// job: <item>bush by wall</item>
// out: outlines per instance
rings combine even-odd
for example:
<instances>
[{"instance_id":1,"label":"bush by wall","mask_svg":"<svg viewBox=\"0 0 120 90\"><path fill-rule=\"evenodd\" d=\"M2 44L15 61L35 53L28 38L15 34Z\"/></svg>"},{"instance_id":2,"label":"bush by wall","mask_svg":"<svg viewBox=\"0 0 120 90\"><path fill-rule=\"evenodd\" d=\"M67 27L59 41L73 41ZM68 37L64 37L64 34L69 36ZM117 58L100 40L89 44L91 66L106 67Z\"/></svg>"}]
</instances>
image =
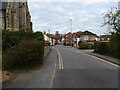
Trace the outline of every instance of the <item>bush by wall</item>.
<instances>
[{"instance_id":1,"label":"bush by wall","mask_svg":"<svg viewBox=\"0 0 120 90\"><path fill-rule=\"evenodd\" d=\"M28 68L34 66L36 65L34 64L42 64L43 60L44 52L44 38L42 33L40 32L34 32L36 33L21 31L17 31L13 32L4 30L2 32L2 47L3 51L2 56L3 56L2 61L2 66L3 70L8 70L22 68Z\"/></svg>"},{"instance_id":2,"label":"bush by wall","mask_svg":"<svg viewBox=\"0 0 120 90\"><path fill-rule=\"evenodd\" d=\"M109 43L109 44L108 48L109 46L109 51L110 55L116 58L119 58L120 60L120 34L116 33L112 33L111 39Z\"/></svg>"},{"instance_id":3,"label":"bush by wall","mask_svg":"<svg viewBox=\"0 0 120 90\"><path fill-rule=\"evenodd\" d=\"M15 32L11 31L3 30L2 33L2 47L3 51L12 47L20 43L22 40L32 38L39 40L43 40L44 38L42 33L40 32L34 32L36 33L30 32L26 32L22 30L23 31L13 31Z\"/></svg>"},{"instance_id":4,"label":"bush by wall","mask_svg":"<svg viewBox=\"0 0 120 90\"><path fill-rule=\"evenodd\" d=\"M43 63L44 49L43 42L41 41L38 42L37 40L33 39L28 39L21 41L21 43L9 49L4 52L3 53L2 67L4 67L1 69L5 70L9 70L13 69L12 70L16 69L29 68L37 64L41 64Z\"/></svg>"},{"instance_id":5,"label":"bush by wall","mask_svg":"<svg viewBox=\"0 0 120 90\"><path fill-rule=\"evenodd\" d=\"M93 49L93 45L91 44L81 42L77 45L79 45L79 49Z\"/></svg>"},{"instance_id":6,"label":"bush by wall","mask_svg":"<svg viewBox=\"0 0 120 90\"><path fill-rule=\"evenodd\" d=\"M109 41L111 42L96 42L94 46L94 52L99 53L103 55L107 55L120 59L120 52L119 54L120 48L120 41L116 39L116 41L114 40L116 37L116 36Z\"/></svg>"},{"instance_id":7,"label":"bush by wall","mask_svg":"<svg viewBox=\"0 0 120 90\"><path fill-rule=\"evenodd\" d=\"M106 42L96 42L94 46L94 52L102 54L108 54L109 50L108 47L108 43Z\"/></svg>"},{"instance_id":8,"label":"bush by wall","mask_svg":"<svg viewBox=\"0 0 120 90\"><path fill-rule=\"evenodd\" d=\"M71 46L71 44L69 43L67 43L66 46Z\"/></svg>"}]
</instances>

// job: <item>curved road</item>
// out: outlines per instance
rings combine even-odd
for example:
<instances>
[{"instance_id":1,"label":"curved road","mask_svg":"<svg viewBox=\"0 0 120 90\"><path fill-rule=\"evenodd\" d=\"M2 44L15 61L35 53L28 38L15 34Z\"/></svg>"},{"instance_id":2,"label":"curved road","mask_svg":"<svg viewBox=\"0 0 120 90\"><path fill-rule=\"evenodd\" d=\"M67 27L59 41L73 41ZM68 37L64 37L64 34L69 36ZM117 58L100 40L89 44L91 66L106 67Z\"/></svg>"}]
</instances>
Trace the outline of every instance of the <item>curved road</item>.
<instances>
[{"instance_id":1,"label":"curved road","mask_svg":"<svg viewBox=\"0 0 120 90\"><path fill-rule=\"evenodd\" d=\"M61 60L58 64L58 68L61 65L61 61L63 66L62 70L61 68L59 68L57 69L55 75L52 88L118 88L118 66L111 63L105 61L99 58L89 55L83 53L78 50L72 49L72 48L59 45L58 45L54 47L58 53L59 55L59 59Z\"/></svg>"},{"instance_id":2,"label":"curved road","mask_svg":"<svg viewBox=\"0 0 120 90\"><path fill-rule=\"evenodd\" d=\"M102 88L105 88L108 90L119 90L117 89L118 87L118 66L111 63L107 62L102 59L89 55L83 53L79 50L68 47L66 47L61 45L57 45L51 48L51 53L48 54L44 61L44 65L40 68L39 69L26 72L18 74L14 80L9 84L6 86L7 85L3 85L3 88L93 88L95 89L93 90L97 90L99 89L96 88L101 88L100 90L104 90ZM110 89L111 88L113 89Z\"/></svg>"}]
</instances>

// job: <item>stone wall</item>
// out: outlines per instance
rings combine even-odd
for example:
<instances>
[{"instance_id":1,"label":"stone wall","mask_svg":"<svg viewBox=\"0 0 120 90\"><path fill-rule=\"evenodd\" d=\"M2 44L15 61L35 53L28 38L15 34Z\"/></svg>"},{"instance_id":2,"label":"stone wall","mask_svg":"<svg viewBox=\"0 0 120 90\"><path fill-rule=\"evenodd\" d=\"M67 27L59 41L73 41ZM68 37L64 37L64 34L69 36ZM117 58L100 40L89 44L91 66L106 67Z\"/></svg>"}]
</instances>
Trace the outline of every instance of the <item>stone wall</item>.
<instances>
[{"instance_id":1,"label":"stone wall","mask_svg":"<svg viewBox=\"0 0 120 90\"><path fill-rule=\"evenodd\" d=\"M5 29L6 25L6 21L5 23L6 19L6 11L7 3L0 2L0 30Z\"/></svg>"},{"instance_id":2,"label":"stone wall","mask_svg":"<svg viewBox=\"0 0 120 90\"><path fill-rule=\"evenodd\" d=\"M5 17L6 19L3 20L3 23L5 23L5 25L4 29L6 30L15 31L19 30L32 31L31 24L32 26L31 21L31 17L29 12L29 8L28 7L27 2L7 2L8 4L7 5L7 9L6 7L5 11L6 9L5 14L6 12ZM3 29L2 22L0 22L0 23L0 27L2 27ZM1 18L0 16L0 21L3 17L3 14ZM1 15L1 11L0 13Z\"/></svg>"}]
</instances>

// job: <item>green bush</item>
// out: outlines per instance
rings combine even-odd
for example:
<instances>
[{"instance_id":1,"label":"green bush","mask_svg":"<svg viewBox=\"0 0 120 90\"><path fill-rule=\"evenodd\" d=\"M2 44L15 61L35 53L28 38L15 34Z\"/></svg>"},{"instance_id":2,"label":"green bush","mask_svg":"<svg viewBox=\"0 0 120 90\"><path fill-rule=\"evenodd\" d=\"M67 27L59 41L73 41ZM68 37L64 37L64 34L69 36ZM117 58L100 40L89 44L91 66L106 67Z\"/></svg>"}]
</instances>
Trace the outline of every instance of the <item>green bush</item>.
<instances>
[{"instance_id":1,"label":"green bush","mask_svg":"<svg viewBox=\"0 0 120 90\"><path fill-rule=\"evenodd\" d=\"M11 70L17 69L28 68L33 66L37 64L42 64L43 62L44 50L43 41L39 41L34 39L24 39L26 40L22 40L21 43L9 49L4 52L3 52L2 67L3 70L9 70L13 69Z\"/></svg>"},{"instance_id":2,"label":"green bush","mask_svg":"<svg viewBox=\"0 0 120 90\"><path fill-rule=\"evenodd\" d=\"M67 43L66 46L71 46L71 44L69 43Z\"/></svg>"},{"instance_id":3,"label":"green bush","mask_svg":"<svg viewBox=\"0 0 120 90\"><path fill-rule=\"evenodd\" d=\"M119 53L120 49L120 34L116 33L113 33L111 39L109 43L109 47L108 45L109 49L109 51L110 55L116 58L119 58L120 60L120 51Z\"/></svg>"},{"instance_id":4,"label":"green bush","mask_svg":"<svg viewBox=\"0 0 120 90\"><path fill-rule=\"evenodd\" d=\"M77 45L79 45L79 49L93 49L93 45L91 44L81 42Z\"/></svg>"},{"instance_id":5,"label":"green bush","mask_svg":"<svg viewBox=\"0 0 120 90\"><path fill-rule=\"evenodd\" d=\"M108 54L109 51L108 44L107 42L96 42L94 46L94 52L102 54Z\"/></svg>"},{"instance_id":6,"label":"green bush","mask_svg":"<svg viewBox=\"0 0 120 90\"><path fill-rule=\"evenodd\" d=\"M36 38L38 40L43 40L44 38L42 33L40 32L34 32L36 33L30 32L26 32L22 30L23 31L13 31L15 32L11 31L3 30L2 33L2 47L3 51L12 47L20 43L22 40L32 38Z\"/></svg>"},{"instance_id":7,"label":"green bush","mask_svg":"<svg viewBox=\"0 0 120 90\"><path fill-rule=\"evenodd\" d=\"M111 38L109 42L96 42L94 46L94 52L99 53L105 55L107 55L120 59L120 51L119 53L120 49L120 34L116 33L112 33Z\"/></svg>"}]
</instances>

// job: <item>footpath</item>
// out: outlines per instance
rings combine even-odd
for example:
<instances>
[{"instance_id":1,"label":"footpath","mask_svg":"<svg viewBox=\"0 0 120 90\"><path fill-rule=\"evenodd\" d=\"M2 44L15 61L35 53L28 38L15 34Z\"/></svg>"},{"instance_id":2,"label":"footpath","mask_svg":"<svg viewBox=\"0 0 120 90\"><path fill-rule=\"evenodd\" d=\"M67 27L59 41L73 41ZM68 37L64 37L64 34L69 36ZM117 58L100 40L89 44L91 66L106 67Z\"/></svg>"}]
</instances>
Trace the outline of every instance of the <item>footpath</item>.
<instances>
[{"instance_id":1,"label":"footpath","mask_svg":"<svg viewBox=\"0 0 120 90\"><path fill-rule=\"evenodd\" d=\"M51 87L50 84L51 86L51 81L53 74L54 69L56 68L55 63L57 59L57 54L55 50L54 49L50 49L48 46L46 49L45 47L44 64L42 66L37 68L38 69L23 72L17 73L17 76L15 78L11 79L10 79L9 83L5 84L4 83L2 87L5 88L47 88Z\"/></svg>"}]
</instances>

